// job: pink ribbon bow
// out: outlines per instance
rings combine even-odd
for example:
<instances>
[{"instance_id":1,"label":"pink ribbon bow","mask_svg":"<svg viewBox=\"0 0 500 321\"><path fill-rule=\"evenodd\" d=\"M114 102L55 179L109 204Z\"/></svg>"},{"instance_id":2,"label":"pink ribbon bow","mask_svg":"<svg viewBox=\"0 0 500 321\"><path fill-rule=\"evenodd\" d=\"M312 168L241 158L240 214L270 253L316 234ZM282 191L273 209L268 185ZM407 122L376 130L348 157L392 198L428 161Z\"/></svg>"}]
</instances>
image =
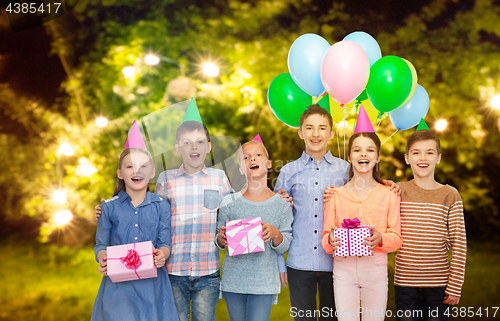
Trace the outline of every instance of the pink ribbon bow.
<instances>
[{"instance_id":1,"label":"pink ribbon bow","mask_svg":"<svg viewBox=\"0 0 500 321\"><path fill-rule=\"evenodd\" d=\"M355 218L351 220L352 219L344 219L341 225L342 225L343 229L344 228L352 229L357 228L360 226L361 222L356 216Z\"/></svg>"},{"instance_id":2,"label":"pink ribbon bow","mask_svg":"<svg viewBox=\"0 0 500 321\"><path fill-rule=\"evenodd\" d=\"M142 264L140 257L138 253L135 249L131 249L127 251L127 256L123 257L120 257L120 261L125 264L125 267L132 270L136 271Z\"/></svg>"}]
</instances>

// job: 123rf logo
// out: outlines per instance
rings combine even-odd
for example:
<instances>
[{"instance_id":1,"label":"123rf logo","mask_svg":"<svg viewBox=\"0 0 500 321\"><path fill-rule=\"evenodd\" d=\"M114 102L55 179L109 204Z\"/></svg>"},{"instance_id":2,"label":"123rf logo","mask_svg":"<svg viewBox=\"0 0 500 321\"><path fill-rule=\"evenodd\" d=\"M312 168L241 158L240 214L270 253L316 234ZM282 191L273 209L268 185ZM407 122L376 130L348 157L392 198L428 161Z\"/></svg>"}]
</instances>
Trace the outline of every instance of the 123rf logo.
<instances>
[{"instance_id":1,"label":"123rf logo","mask_svg":"<svg viewBox=\"0 0 500 321\"><path fill-rule=\"evenodd\" d=\"M39 26L47 22L57 18L63 15L72 9L77 5L78 0L28 0L24 1L20 0L4 0L5 7L10 23L13 32L22 31L37 26Z\"/></svg>"}]
</instances>

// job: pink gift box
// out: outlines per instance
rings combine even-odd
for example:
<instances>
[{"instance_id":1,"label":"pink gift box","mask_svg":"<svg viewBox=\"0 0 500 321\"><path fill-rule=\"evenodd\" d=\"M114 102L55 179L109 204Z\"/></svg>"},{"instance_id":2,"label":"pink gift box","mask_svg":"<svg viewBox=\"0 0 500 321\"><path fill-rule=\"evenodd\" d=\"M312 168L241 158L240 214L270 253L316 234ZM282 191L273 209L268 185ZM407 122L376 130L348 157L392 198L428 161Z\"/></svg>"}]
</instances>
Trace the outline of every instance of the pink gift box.
<instances>
[{"instance_id":1,"label":"pink gift box","mask_svg":"<svg viewBox=\"0 0 500 321\"><path fill-rule=\"evenodd\" d=\"M255 217L255 218L227 221L226 224L226 235L228 246L229 255L232 256L243 254L261 252L265 250L264 246L264 242L262 238L262 232L261 217Z\"/></svg>"},{"instance_id":2,"label":"pink gift box","mask_svg":"<svg viewBox=\"0 0 500 321\"><path fill-rule=\"evenodd\" d=\"M107 274L113 282L121 282L125 281L156 277L157 275L157 268L154 263L153 251L154 247L151 241L145 241L147 242L134 243L107 247Z\"/></svg>"},{"instance_id":3,"label":"pink gift box","mask_svg":"<svg viewBox=\"0 0 500 321\"><path fill-rule=\"evenodd\" d=\"M334 238L341 238L341 246L337 247L334 256L372 256L374 251L369 250L369 246L362 244L365 242L364 237L372 237L371 229L372 225L360 225L355 228L347 228L341 227L335 230L334 231Z\"/></svg>"}]
</instances>

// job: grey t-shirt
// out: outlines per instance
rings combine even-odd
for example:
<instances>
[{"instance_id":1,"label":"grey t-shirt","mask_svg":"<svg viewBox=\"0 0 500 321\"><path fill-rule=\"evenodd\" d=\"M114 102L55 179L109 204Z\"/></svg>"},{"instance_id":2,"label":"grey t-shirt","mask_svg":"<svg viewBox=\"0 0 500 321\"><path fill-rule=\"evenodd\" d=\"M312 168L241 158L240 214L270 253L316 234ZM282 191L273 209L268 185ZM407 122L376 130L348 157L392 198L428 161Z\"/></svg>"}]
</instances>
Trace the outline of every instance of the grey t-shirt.
<instances>
[{"instance_id":1,"label":"grey t-shirt","mask_svg":"<svg viewBox=\"0 0 500 321\"><path fill-rule=\"evenodd\" d=\"M221 226L225 226L227 221L257 217L261 217L263 223L269 223L280 230L283 236L283 240L276 248L272 244L272 240L265 243L265 251L234 256L230 256L226 254L223 264L221 274L221 290L225 292L230 292L248 294L280 294L280 283L277 262L277 256L288 250L292 237L292 228L293 216L290 204L278 194L262 202L254 202L247 199L240 194L234 194L227 197L223 200L218 219L216 231L218 235Z\"/></svg>"}]
</instances>

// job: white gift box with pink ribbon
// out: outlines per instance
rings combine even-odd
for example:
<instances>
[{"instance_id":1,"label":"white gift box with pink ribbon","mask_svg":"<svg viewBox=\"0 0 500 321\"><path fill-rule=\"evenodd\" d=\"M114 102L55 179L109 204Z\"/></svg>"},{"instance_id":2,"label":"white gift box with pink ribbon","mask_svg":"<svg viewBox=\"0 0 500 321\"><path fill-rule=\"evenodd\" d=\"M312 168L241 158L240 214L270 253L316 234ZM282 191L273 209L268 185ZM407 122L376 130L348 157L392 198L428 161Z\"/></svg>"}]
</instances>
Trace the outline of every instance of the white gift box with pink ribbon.
<instances>
[{"instance_id":1,"label":"white gift box with pink ribbon","mask_svg":"<svg viewBox=\"0 0 500 321\"><path fill-rule=\"evenodd\" d=\"M264 242L262 238L262 230L261 217L253 217L255 218L227 221L226 224L226 235L228 246L229 255L232 256L265 251Z\"/></svg>"},{"instance_id":2,"label":"white gift box with pink ribbon","mask_svg":"<svg viewBox=\"0 0 500 321\"><path fill-rule=\"evenodd\" d=\"M119 282L142 279L146 278L157 277L157 269L154 263L153 251L154 247L151 241L134 243L107 247L107 273L112 282Z\"/></svg>"}]
</instances>

